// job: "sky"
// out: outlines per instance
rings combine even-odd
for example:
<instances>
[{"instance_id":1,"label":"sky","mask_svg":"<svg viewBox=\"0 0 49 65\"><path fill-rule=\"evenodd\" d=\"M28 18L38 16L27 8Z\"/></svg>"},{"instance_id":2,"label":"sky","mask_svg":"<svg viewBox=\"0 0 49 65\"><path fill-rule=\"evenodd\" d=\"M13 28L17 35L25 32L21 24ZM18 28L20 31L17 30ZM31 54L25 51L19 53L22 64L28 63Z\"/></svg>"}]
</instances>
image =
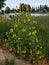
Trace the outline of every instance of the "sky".
<instances>
[{"instance_id":1,"label":"sky","mask_svg":"<svg viewBox=\"0 0 49 65\"><path fill-rule=\"evenodd\" d=\"M36 7L40 5L40 4L45 5L45 4L49 6L49 0L6 0L5 2L6 6L4 7L5 9L7 5L8 6L11 8L11 9L16 7L17 6L18 8L20 3L30 4L32 6Z\"/></svg>"}]
</instances>

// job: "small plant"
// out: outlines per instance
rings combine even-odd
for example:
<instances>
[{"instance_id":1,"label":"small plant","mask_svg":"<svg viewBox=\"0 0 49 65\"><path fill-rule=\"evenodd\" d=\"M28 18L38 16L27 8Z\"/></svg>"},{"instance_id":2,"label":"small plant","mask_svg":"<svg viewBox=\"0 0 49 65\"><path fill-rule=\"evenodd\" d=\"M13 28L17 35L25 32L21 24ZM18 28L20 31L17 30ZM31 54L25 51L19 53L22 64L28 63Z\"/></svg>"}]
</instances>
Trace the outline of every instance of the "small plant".
<instances>
[{"instance_id":1,"label":"small plant","mask_svg":"<svg viewBox=\"0 0 49 65\"><path fill-rule=\"evenodd\" d=\"M0 65L15 65L15 59L8 60L10 59L6 58L5 57L5 61L4 64L0 62ZM16 65L17 65L17 64L16 63Z\"/></svg>"},{"instance_id":2,"label":"small plant","mask_svg":"<svg viewBox=\"0 0 49 65\"><path fill-rule=\"evenodd\" d=\"M8 58L6 58L5 61L5 65L14 65L15 63L15 59L8 60Z\"/></svg>"}]
</instances>

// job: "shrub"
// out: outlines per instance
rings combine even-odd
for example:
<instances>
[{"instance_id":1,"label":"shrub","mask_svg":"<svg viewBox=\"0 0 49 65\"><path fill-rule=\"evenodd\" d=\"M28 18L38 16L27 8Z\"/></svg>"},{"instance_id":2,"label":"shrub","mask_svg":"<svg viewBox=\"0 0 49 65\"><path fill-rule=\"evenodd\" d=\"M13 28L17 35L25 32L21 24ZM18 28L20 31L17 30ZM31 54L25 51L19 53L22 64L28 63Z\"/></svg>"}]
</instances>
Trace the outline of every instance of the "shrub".
<instances>
[{"instance_id":1,"label":"shrub","mask_svg":"<svg viewBox=\"0 0 49 65\"><path fill-rule=\"evenodd\" d=\"M37 38L37 33L38 33L36 25L37 25L37 21L35 21L31 18L33 17L28 16L27 12L25 16L25 14L21 16L19 15L14 19L13 20L12 24L13 22L13 26L8 30L10 31L6 31L5 35L6 33L6 38L8 39L6 39L8 43L8 48L11 53L12 51L17 55L22 58L32 60L34 64L34 62L37 58L38 59L44 58L44 55L42 51L42 47L39 43L38 36ZM6 45L5 44L5 46L6 46Z\"/></svg>"},{"instance_id":2,"label":"shrub","mask_svg":"<svg viewBox=\"0 0 49 65\"><path fill-rule=\"evenodd\" d=\"M45 27L44 26L40 26L37 22L36 19L34 22L33 17L27 15L29 14L27 13L22 15L17 15L17 17L15 17L10 21L6 19L2 19L2 18L1 16L0 23L0 43L2 43L2 40L5 40L4 47L5 45L5 49L6 47L9 51L10 52L14 52L16 56L20 56L19 57L24 59L31 60L31 61L33 64L37 61L35 60L43 59L44 58L49 59L48 55L49 57L49 39L48 41L49 37L48 34L49 36L49 34L47 30L43 28Z\"/></svg>"}]
</instances>

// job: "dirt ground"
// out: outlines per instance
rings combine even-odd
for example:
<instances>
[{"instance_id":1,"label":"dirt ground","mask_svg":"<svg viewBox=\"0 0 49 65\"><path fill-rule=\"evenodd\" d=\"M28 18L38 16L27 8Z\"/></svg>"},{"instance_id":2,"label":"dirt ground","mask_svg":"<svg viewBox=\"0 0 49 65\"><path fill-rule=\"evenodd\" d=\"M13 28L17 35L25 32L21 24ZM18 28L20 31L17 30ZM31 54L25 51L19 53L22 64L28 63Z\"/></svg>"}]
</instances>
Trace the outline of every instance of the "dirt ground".
<instances>
[{"instance_id":1,"label":"dirt ground","mask_svg":"<svg viewBox=\"0 0 49 65\"><path fill-rule=\"evenodd\" d=\"M6 56L8 59L12 59L16 56L13 56L13 54L11 54L8 52L2 49L0 49L0 62L4 63L5 59ZM21 59L16 58L15 61L16 62L15 65L17 62L17 65L32 65L30 63L25 61Z\"/></svg>"},{"instance_id":2,"label":"dirt ground","mask_svg":"<svg viewBox=\"0 0 49 65\"><path fill-rule=\"evenodd\" d=\"M8 52L7 51L0 48L0 62L4 63L5 59L6 56L8 59L11 59L15 57L16 58L15 61L15 65L16 65L17 62L17 65L32 65L30 62L20 59L17 58L12 54ZM46 60L41 60L43 61L39 61L34 65L49 65L49 61L48 64Z\"/></svg>"}]
</instances>

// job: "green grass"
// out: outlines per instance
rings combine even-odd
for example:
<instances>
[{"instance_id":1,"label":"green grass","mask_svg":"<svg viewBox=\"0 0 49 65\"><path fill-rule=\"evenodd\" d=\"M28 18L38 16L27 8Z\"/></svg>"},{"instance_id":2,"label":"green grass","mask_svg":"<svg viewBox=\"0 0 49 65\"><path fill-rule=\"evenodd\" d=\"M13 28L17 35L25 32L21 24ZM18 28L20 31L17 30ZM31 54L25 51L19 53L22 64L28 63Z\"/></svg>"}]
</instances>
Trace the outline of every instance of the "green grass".
<instances>
[{"instance_id":1,"label":"green grass","mask_svg":"<svg viewBox=\"0 0 49 65\"><path fill-rule=\"evenodd\" d=\"M42 43L43 49L44 54L45 53L47 59L49 59L49 16L45 17L36 17L36 19L38 22L37 29L38 27L38 35L40 43Z\"/></svg>"},{"instance_id":2,"label":"green grass","mask_svg":"<svg viewBox=\"0 0 49 65\"><path fill-rule=\"evenodd\" d=\"M38 22L38 27L40 27L40 28L49 30L49 16L39 16L35 17L31 17Z\"/></svg>"}]
</instances>

